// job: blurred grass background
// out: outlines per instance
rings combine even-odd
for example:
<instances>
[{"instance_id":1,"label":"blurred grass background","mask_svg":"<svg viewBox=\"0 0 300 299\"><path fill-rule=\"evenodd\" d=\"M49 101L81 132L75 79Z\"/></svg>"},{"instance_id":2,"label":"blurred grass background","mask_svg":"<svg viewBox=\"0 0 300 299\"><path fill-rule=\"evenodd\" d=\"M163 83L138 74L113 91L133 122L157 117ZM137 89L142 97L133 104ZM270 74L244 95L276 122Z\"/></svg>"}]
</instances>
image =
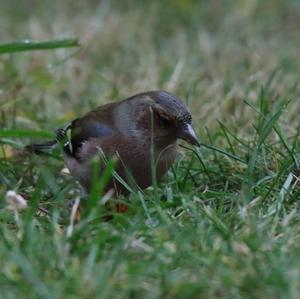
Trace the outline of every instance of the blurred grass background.
<instances>
[{"instance_id":1,"label":"blurred grass background","mask_svg":"<svg viewBox=\"0 0 300 299\"><path fill-rule=\"evenodd\" d=\"M15 156L15 150L30 142L31 138L16 138L12 135L1 139L0 158L1 233L0 256L0 298L272 298L299 298L300 283L299 226L298 200L300 195L299 183L288 180L300 174L294 169L299 159L299 132L300 2L296 0L237 0L203 1L187 0L143 1L69 1L6 0L0 2L0 43L28 40L40 41L64 38L79 38L80 48L0 55L0 129L42 131L49 135L57 127L101 104L147 90L158 89L168 90L188 102L200 139L246 160L246 166L203 149L199 157L187 151L178 161L162 185L158 195L150 192L142 196L143 206L138 196L132 196L130 214L117 216L114 221L107 223L79 223L72 238L67 238L65 232L69 217L63 203L76 196L76 184L60 173L63 164L59 155L50 158ZM31 209L17 221L5 208L4 194L12 188L33 198ZM51 212L47 217L35 216L38 204ZM149 226L148 219L157 224ZM103 212L98 206L96 213Z\"/></svg>"},{"instance_id":2,"label":"blurred grass background","mask_svg":"<svg viewBox=\"0 0 300 299\"><path fill-rule=\"evenodd\" d=\"M6 101L18 90L17 95L21 102L26 102L20 114L29 114L30 119L44 119L46 126L56 126L56 122L63 122L73 116L111 99L119 99L144 90L160 88L173 92L185 99L189 96L192 108L196 109L195 120L198 124L205 123L209 127L215 126L217 117L238 127L246 126L250 116L243 102L245 98L256 101L258 97L260 86L266 82L274 70L278 69L278 79L273 82L272 90L279 94L287 95L297 82L299 70L299 40L298 36L299 12L299 1L275 1L271 3L267 1L181 1L126 1L119 3L112 1L90 1L75 4L68 1L56 1L44 3L32 1L20 3L12 1L3 1L1 5L1 40L6 42L25 39L42 40L64 37L78 37L83 47L78 51L63 50L48 52L35 52L2 58L2 85L5 84ZM300 110L290 108L290 119L295 120ZM38 104L44 108L37 111L32 107Z\"/></svg>"}]
</instances>

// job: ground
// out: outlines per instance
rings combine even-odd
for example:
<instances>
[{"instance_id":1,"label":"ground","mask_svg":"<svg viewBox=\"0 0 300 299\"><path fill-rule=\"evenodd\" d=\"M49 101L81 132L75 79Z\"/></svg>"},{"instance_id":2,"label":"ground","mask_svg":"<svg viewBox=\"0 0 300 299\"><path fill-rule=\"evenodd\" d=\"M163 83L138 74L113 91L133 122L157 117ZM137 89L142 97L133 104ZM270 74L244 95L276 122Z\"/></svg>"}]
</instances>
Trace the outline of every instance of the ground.
<instances>
[{"instance_id":1,"label":"ground","mask_svg":"<svg viewBox=\"0 0 300 299\"><path fill-rule=\"evenodd\" d=\"M167 0L163 1L59 1L11 0L0 3L0 41L5 43L23 40L45 41L77 37L81 47L2 54L0 58L0 287L0 298L219 298L300 298L300 292L299 160L300 64L299 48L300 4L298 0L224 1ZM107 212L95 196L90 196L90 203L82 214L81 220L72 223L68 201L81 197L79 186L63 171L63 161L59 151L41 157L26 155L21 150L25 144L50 138L57 127L101 104L122 99L135 93L155 89L167 90L182 98L190 106L196 130L204 146L199 150L186 146L175 164L159 185L142 193L134 193L124 199L130 206L126 214L117 214L110 222L98 220ZM19 213L9 212L5 196L8 190L14 190L28 200L28 208Z\"/></svg>"}]
</instances>

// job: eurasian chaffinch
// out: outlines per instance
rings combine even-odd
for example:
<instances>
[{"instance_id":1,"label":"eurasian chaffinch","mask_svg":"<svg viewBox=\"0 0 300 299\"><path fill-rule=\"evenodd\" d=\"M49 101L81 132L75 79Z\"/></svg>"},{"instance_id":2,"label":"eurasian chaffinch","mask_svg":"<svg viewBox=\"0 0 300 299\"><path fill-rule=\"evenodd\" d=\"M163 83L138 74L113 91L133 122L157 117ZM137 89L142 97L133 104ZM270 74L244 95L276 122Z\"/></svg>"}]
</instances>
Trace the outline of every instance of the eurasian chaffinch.
<instances>
[{"instance_id":1,"label":"eurasian chaffinch","mask_svg":"<svg viewBox=\"0 0 300 299\"><path fill-rule=\"evenodd\" d=\"M88 193L90 189L92 179L92 158L101 152L109 159L115 155L119 158L115 171L124 181L128 181L129 177L142 189L152 185L152 160L156 166L156 177L158 181L166 172L174 161L177 153L176 139L182 139L193 145L200 146L192 125L192 118L187 106L179 99L166 91L149 91L132 96L122 101L110 103L99 107L80 118L74 120L64 128L58 129L56 139L45 143L28 145L26 149L39 153L62 143L65 163L71 174L75 176ZM114 189L117 194L129 194L128 189L121 183L113 177L106 186L105 190ZM100 164L100 173L106 168L103 160Z\"/></svg>"}]
</instances>

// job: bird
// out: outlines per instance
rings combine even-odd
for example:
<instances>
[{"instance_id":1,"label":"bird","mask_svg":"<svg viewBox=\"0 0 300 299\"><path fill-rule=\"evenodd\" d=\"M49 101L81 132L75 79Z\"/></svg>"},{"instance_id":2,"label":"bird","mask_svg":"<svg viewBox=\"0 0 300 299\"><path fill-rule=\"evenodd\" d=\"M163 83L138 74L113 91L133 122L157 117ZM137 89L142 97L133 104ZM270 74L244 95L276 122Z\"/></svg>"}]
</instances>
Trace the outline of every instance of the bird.
<instances>
[{"instance_id":1,"label":"bird","mask_svg":"<svg viewBox=\"0 0 300 299\"><path fill-rule=\"evenodd\" d=\"M42 143L26 145L25 150L40 154L61 144L64 161L71 174L77 179L87 193L91 192L93 172L93 158L101 154L102 159L99 163L100 175L106 168L104 158L111 159L117 156L117 163L114 170L117 176L123 180L118 180L113 175L105 187L105 192L112 190L118 195L128 195L131 189L122 182L132 182L142 190L152 185L154 181L154 177L152 169L154 160L156 180L160 180L174 162L178 152L177 140L181 139L192 145L199 147L199 142L192 124L192 116L187 106L177 96L165 91L154 90L136 94L121 101L105 104L72 121L64 127L56 130L56 139Z\"/></svg>"}]
</instances>

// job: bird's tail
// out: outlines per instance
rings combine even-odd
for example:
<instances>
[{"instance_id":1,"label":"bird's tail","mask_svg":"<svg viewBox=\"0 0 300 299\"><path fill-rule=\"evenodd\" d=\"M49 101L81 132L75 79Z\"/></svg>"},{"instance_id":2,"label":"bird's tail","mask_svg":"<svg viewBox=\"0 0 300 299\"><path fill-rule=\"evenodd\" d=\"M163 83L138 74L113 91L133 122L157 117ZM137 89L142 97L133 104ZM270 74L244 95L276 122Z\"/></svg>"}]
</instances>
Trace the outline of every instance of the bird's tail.
<instances>
[{"instance_id":1,"label":"bird's tail","mask_svg":"<svg viewBox=\"0 0 300 299\"><path fill-rule=\"evenodd\" d=\"M43 143L37 144L32 144L25 146L25 148L24 149L29 152L37 154L41 154L54 148L57 146L57 140L50 140L52 141L47 141Z\"/></svg>"}]
</instances>

